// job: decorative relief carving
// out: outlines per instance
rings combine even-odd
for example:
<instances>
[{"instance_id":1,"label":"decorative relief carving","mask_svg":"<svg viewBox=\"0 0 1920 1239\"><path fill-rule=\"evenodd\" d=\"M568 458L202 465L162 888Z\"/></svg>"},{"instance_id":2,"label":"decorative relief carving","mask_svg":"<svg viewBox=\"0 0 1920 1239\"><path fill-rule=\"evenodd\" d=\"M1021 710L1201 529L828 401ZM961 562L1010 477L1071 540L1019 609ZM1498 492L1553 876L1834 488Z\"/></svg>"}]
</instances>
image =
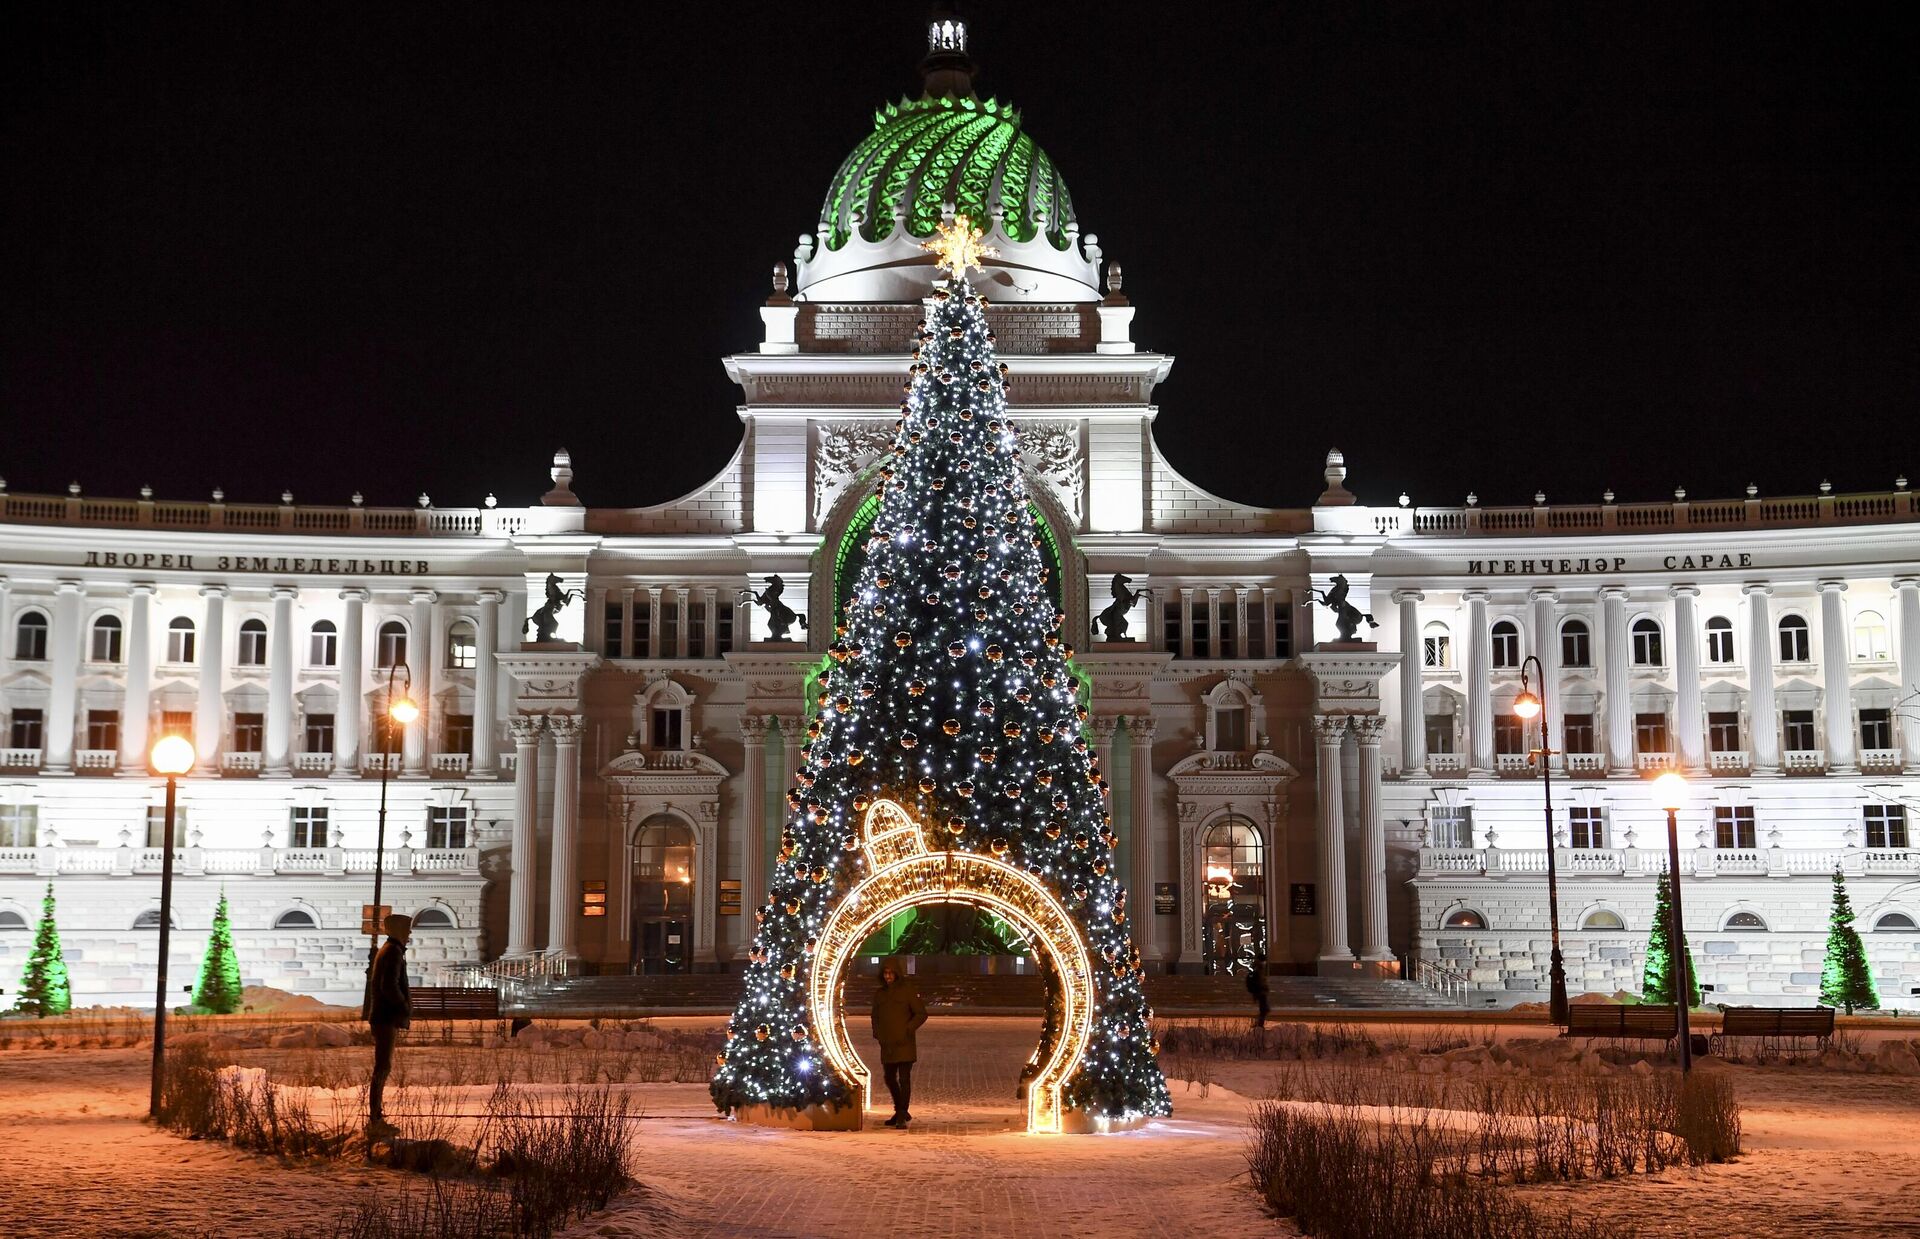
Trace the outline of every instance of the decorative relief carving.
<instances>
[{"instance_id":1,"label":"decorative relief carving","mask_svg":"<svg viewBox=\"0 0 1920 1239\"><path fill-rule=\"evenodd\" d=\"M852 421L819 425L817 446L814 455L814 522L816 528L824 525L833 507L869 463L889 449L893 438L892 423L879 420Z\"/></svg>"},{"instance_id":2,"label":"decorative relief carving","mask_svg":"<svg viewBox=\"0 0 1920 1239\"><path fill-rule=\"evenodd\" d=\"M1079 436L1074 426L1060 423L1034 422L1016 424L1016 446L1030 478L1046 484L1069 514L1076 529L1082 523L1085 486Z\"/></svg>"}]
</instances>

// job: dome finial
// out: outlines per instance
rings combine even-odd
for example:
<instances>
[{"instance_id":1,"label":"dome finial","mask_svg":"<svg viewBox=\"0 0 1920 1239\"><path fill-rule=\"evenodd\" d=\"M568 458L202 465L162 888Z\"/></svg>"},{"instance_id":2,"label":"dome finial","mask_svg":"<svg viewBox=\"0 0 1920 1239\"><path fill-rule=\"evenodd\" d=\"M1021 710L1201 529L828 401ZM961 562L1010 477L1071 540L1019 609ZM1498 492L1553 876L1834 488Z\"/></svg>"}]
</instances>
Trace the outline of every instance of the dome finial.
<instances>
[{"instance_id":1,"label":"dome finial","mask_svg":"<svg viewBox=\"0 0 1920 1239\"><path fill-rule=\"evenodd\" d=\"M928 21L927 52L920 65L923 82L923 98L934 99L943 97L974 98L973 79L976 67L967 50L968 36L967 27L956 2L935 3Z\"/></svg>"}]
</instances>

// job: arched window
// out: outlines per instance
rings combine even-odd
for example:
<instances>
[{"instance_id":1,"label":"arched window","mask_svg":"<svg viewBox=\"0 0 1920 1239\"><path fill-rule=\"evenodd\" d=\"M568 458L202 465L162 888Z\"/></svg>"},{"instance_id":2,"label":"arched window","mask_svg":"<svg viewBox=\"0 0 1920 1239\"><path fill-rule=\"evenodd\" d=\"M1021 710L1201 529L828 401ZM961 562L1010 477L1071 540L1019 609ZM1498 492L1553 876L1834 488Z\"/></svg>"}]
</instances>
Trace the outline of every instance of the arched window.
<instances>
[{"instance_id":1,"label":"arched window","mask_svg":"<svg viewBox=\"0 0 1920 1239\"><path fill-rule=\"evenodd\" d=\"M1908 933L1920 931L1920 926L1910 914L1899 912L1890 912L1880 916L1873 926L1873 932L1897 932Z\"/></svg>"},{"instance_id":2,"label":"arched window","mask_svg":"<svg viewBox=\"0 0 1920 1239\"><path fill-rule=\"evenodd\" d=\"M1491 630L1491 661L1494 668L1516 668L1521 662L1519 630L1513 622L1504 620L1495 623Z\"/></svg>"},{"instance_id":3,"label":"arched window","mask_svg":"<svg viewBox=\"0 0 1920 1239\"><path fill-rule=\"evenodd\" d=\"M1581 924L1582 930L1625 930L1624 920L1617 911L1606 909L1596 909L1586 915Z\"/></svg>"},{"instance_id":4,"label":"arched window","mask_svg":"<svg viewBox=\"0 0 1920 1239\"><path fill-rule=\"evenodd\" d=\"M1853 621L1853 659L1857 661L1885 661L1890 657L1887 625L1882 615L1874 610L1860 611Z\"/></svg>"},{"instance_id":5,"label":"arched window","mask_svg":"<svg viewBox=\"0 0 1920 1239\"><path fill-rule=\"evenodd\" d=\"M429 905L418 910L413 918L413 929L450 929L455 927L452 916L444 907Z\"/></svg>"},{"instance_id":6,"label":"arched window","mask_svg":"<svg viewBox=\"0 0 1920 1239\"><path fill-rule=\"evenodd\" d=\"M1723 616L1713 616L1706 621L1707 662L1718 664L1730 664L1735 661L1733 628L1731 620Z\"/></svg>"},{"instance_id":7,"label":"arched window","mask_svg":"<svg viewBox=\"0 0 1920 1239\"><path fill-rule=\"evenodd\" d=\"M1457 909L1446 916L1441 928L1450 929L1483 930L1487 928L1484 916L1478 912L1470 909Z\"/></svg>"},{"instance_id":8,"label":"arched window","mask_svg":"<svg viewBox=\"0 0 1920 1239\"><path fill-rule=\"evenodd\" d=\"M1769 927L1759 914L1749 911L1737 911L1727 917L1722 930L1729 932L1765 932Z\"/></svg>"},{"instance_id":9,"label":"arched window","mask_svg":"<svg viewBox=\"0 0 1920 1239\"><path fill-rule=\"evenodd\" d=\"M451 625L447 634L446 649L447 667L454 669L474 669L477 664L477 642L475 626L468 620L459 620Z\"/></svg>"},{"instance_id":10,"label":"arched window","mask_svg":"<svg viewBox=\"0 0 1920 1239\"><path fill-rule=\"evenodd\" d=\"M1632 660L1635 665L1646 666L1664 666L1664 655L1661 628L1657 621L1649 617L1643 617L1634 622L1631 629Z\"/></svg>"},{"instance_id":11,"label":"arched window","mask_svg":"<svg viewBox=\"0 0 1920 1239\"><path fill-rule=\"evenodd\" d=\"M312 912L306 909L296 908L282 912L274 922L274 929L306 929L317 928L317 922Z\"/></svg>"},{"instance_id":12,"label":"arched window","mask_svg":"<svg viewBox=\"0 0 1920 1239\"><path fill-rule=\"evenodd\" d=\"M268 655L267 626L263 620L256 617L245 620L240 626L238 631L237 666L266 666Z\"/></svg>"},{"instance_id":13,"label":"arched window","mask_svg":"<svg viewBox=\"0 0 1920 1239\"><path fill-rule=\"evenodd\" d=\"M142 911L137 915L131 927L135 930L158 930L161 924L161 914L157 908L150 908Z\"/></svg>"},{"instance_id":14,"label":"arched window","mask_svg":"<svg viewBox=\"0 0 1920 1239\"><path fill-rule=\"evenodd\" d=\"M190 618L182 616L171 620L168 626L167 659L168 663L189 664L196 660L196 630L194 622Z\"/></svg>"},{"instance_id":15,"label":"arched window","mask_svg":"<svg viewBox=\"0 0 1920 1239\"><path fill-rule=\"evenodd\" d=\"M1781 662L1803 663L1810 660L1810 642L1808 625L1805 618L1797 615L1786 615L1778 623L1779 655Z\"/></svg>"},{"instance_id":16,"label":"arched window","mask_svg":"<svg viewBox=\"0 0 1920 1239\"><path fill-rule=\"evenodd\" d=\"M27 929L27 920L20 912L10 909L0 909L0 930L17 929Z\"/></svg>"},{"instance_id":17,"label":"arched window","mask_svg":"<svg viewBox=\"0 0 1920 1239\"><path fill-rule=\"evenodd\" d=\"M1443 669L1452 667L1450 631L1444 623L1434 621L1425 625L1422 636L1423 650L1423 666L1428 669Z\"/></svg>"},{"instance_id":18,"label":"arched window","mask_svg":"<svg viewBox=\"0 0 1920 1239\"><path fill-rule=\"evenodd\" d=\"M314 667L331 667L337 665L338 653L338 632L335 624L329 620L321 619L312 625L310 633L308 663Z\"/></svg>"},{"instance_id":19,"label":"arched window","mask_svg":"<svg viewBox=\"0 0 1920 1239\"><path fill-rule=\"evenodd\" d=\"M1203 847L1205 953L1209 972L1244 971L1266 956L1266 924L1264 843L1257 829L1245 818L1231 817L1214 825L1208 832Z\"/></svg>"},{"instance_id":20,"label":"arched window","mask_svg":"<svg viewBox=\"0 0 1920 1239\"><path fill-rule=\"evenodd\" d=\"M89 654L90 661L105 663L119 663L122 659L122 642L123 632L121 622L117 615L107 614L97 618L91 631Z\"/></svg>"},{"instance_id":21,"label":"arched window","mask_svg":"<svg viewBox=\"0 0 1920 1239\"><path fill-rule=\"evenodd\" d=\"M26 611L17 620L14 656L17 661L43 661L47 658L49 625L47 615L38 611Z\"/></svg>"},{"instance_id":22,"label":"arched window","mask_svg":"<svg viewBox=\"0 0 1920 1239\"><path fill-rule=\"evenodd\" d=\"M1588 667L1592 665L1590 628L1584 620L1570 619L1561 626L1560 634L1561 663L1563 667Z\"/></svg>"},{"instance_id":23,"label":"arched window","mask_svg":"<svg viewBox=\"0 0 1920 1239\"><path fill-rule=\"evenodd\" d=\"M400 620L388 620L380 625L377 635L377 667L390 668L407 660L408 633L405 626Z\"/></svg>"}]
</instances>

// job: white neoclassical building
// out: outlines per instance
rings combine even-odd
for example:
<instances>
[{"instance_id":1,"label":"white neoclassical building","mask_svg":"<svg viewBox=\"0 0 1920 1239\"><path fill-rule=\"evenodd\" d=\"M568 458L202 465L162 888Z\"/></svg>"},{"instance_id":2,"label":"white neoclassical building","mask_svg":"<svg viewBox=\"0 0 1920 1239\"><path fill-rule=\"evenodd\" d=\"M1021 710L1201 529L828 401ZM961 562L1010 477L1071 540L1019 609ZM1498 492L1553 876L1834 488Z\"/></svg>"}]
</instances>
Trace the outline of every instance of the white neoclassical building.
<instances>
[{"instance_id":1,"label":"white neoclassical building","mask_svg":"<svg viewBox=\"0 0 1920 1239\"><path fill-rule=\"evenodd\" d=\"M983 276L1037 511L1073 630L1149 966L1193 972L1262 944L1276 969L1375 975L1422 960L1495 997L1536 998L1546 983L1546 848L1556 849L1562 931L1574 990L1635 989L1666 835L1643 776L1673 767L1692 784L1680 822L1688 925L1704 983L1726 1001L1813 1001L1833 871L1845 873L1886 1001L1907 1001L1920 976L1920 499L1901 482L1885 493L1490 508L1363 504L1331 452L1320 502L1305 510L1268 510L1206 494L1170 469L1154 442L1155 392L1174 360L1132 340L1135 310L1054 165L1010 106L973 97L963 31L934 26L923 97L888 105L833 178L819 219L775 273L761 340L723 361L740 390L740 447L697 492L655 507L591 508L593 463L555 456L551 489L534 508L408 509L64 495L0 494L0 986L12 988L49 882L79 1001L142 1001L153 985L163 793L144 756L162 732L191 735L202 764L181 783L173 974L190 981L218 895L228 895L247 979L335 998L357 993L375 863L385 863L384 902L419 917L418 961L567 958L588 972L723 970L742 956L764 890L817 668L859 560L914 327L936 272L918 242L953 212L983 222L1000 252ZM1510 710L1529 657L1545 685L1555 809L1550 831L1530 751L1543 746ZM1348 643L1313 597L1339 579L1366 620ZM762 597L774 575L809 626L772 641ZM385 707L391 681L425 708L386 754ZM1117 573L1130 578L1126 641L1094 630ZM572 594L549 642L524 626L552 589ZM385 853L375 854L383 766L389 810Z\"/></svg>"}]
</instances>

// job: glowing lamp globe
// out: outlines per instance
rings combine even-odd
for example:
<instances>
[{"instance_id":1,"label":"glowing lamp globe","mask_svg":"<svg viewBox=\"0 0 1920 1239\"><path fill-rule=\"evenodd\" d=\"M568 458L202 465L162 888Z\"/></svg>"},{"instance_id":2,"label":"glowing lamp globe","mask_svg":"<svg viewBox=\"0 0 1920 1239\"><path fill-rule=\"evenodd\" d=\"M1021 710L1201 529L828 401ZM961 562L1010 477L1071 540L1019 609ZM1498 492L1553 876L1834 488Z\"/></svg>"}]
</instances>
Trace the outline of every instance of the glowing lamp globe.
<instances>
[{"instance_id":1,"label":"glowing lamp globe","mask_svg":"<svg viewBox=\"0 0 1920 1239\"><path fill-rule=\"evenodd\" d=\"M1523 720L1531 720L1539 716L1542 710L1542 703L1539 697L1529 691L1523 691L1517 696L1512 705L1513 714Z\"/></svg>"},{"instance_id":2,"label":"glowing lamp globe","mask_svg":"<svg viewBox=\"0 0 1920 1239\"><path fill-rule=\"evenodd\" d=\"M395 699L389 707L389 715L395 721L403 725L409 724L418 718L420 711L416 703L406 696L402 696Z\"/></svg>"},{"instance_id":3,"label":"glowing lamp globe","mask_svg":"<svg viewBox=\"0 0 1920 1239\"><path fill-rule=\"evenodd\" d=\"M1687 791L1686 780L1676 772L1669 771L1656 777L1652 783L1652 799L1656 806L1669 811L1676 811L1684 805Z\"/></svg>"},{"instance_id":4,"label":"glowing lamp globe","mask_svg":"<svg viewBox=\"0 0 1920 1239\"><path fill-rule=\"evenodd\" d=\"M191 741L180 735L169 735L161 738L151 749L151 764L154 771L165 776L175 776L187 774L196 762L197 754Z\"/></svg>"}]
</instances>

